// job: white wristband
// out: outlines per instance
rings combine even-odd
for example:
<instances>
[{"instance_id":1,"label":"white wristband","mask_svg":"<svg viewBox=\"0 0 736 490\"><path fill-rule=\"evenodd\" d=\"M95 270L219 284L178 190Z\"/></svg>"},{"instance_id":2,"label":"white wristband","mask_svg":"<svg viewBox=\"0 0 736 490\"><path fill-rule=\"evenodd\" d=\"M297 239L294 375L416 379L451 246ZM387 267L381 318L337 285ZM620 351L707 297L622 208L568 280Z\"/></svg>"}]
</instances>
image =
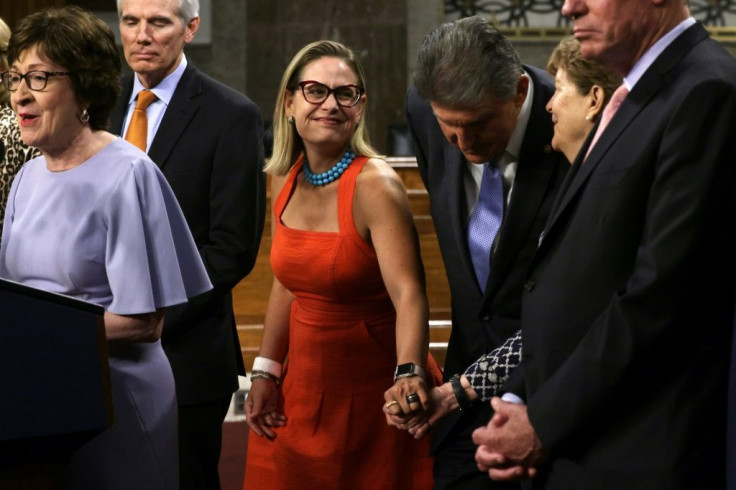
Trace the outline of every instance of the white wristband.
<instances>
[{"instance_id":1,"label":"white wristband","mask_svg":"<svg viewBox=\"0 0 736 490\"><path fill-rule=\"evenodd\" d=\"M270 359L263 357L256 357L253 364L252 371L262 371L271 374L280 380L282 369L282 364Z\"/></svg>"}]
</instances>

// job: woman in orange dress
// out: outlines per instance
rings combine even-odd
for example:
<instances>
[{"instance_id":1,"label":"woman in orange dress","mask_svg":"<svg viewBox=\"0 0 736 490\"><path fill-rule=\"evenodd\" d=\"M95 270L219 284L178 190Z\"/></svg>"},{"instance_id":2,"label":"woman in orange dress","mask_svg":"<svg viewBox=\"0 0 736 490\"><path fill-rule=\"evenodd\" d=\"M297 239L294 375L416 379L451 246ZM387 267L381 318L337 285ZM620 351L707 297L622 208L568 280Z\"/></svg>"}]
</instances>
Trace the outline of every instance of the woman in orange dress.
<instances>
[{"instance_id":1,"label":"woman in orange dress","mask_svg":"<svg viewBox=\"0 0 736 490\"><path fill-rule=\"evenodd\" d=\"M419 413L428 409L428 389L440 381L439 368L428 353L428 309L418 241L405 190L398 176L369 145L363 117L366 99L363 69L350 49L331 40L308 44L293 58L282 79L274 115L274 154L265 170L272 175L272 234L271 265L275 276L269 300L260 351L252 369L252 386L245 404L248 423L256 437L249 438L244 490L311 489L428 489L432 483L428 441L415 441L409 434L387 425L382 407L384 398L404 411Z\"/></svg>"}]
</instances>

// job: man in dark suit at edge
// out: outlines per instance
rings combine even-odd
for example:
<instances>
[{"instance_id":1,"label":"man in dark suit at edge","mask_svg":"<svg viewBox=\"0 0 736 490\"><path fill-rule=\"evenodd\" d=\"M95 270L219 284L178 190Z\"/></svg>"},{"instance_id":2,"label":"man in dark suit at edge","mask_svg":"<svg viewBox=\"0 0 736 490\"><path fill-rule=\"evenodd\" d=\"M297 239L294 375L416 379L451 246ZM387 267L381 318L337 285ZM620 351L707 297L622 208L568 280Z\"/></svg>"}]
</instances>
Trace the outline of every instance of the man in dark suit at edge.
<instances>
[{"instance_id":1,"label":"man in dark suit at edge","mask_svg":"<svg viewBox=\"0 0 736 490\"><path fill-rule=\"evenodd\" d=\"M442 25L426 37L419 51L414 87L409 90L406 101L407 118L421 176L429 194L433 219L452 294L452 330L444 368L445 380L461 373L482 355L499 346L519 330L520 298L527 265L536 246L557 189L568 166L567 161L550 147L553 130L550 116L545 110L545 105L554 92L554 83L547 74L536 68L522 65L515 49L487 19L472 17ZM515 485L493 483L478 469L474 460L475 446L471 439L472 431L489 420L492 412L487 404L475 403L441 420L432 430L436 489L484 489L519 488ZM487 197L494 198L500 216L473 218L474 212ZM491 233L481 226L480 238L486 237L487 243L468 245L474 239L468 229L483 220L496 222ZM497 179L495 186L483 186L484 172L494 172ZM468 389L453 377L458 389ZM481 316L481 308L485 303L487 312ZM473 257L481 270L476 273Z\"/></svg>"},{"instance_id":2,"label":"man in dark suit at edge","mask_svg":"<svg viewBox=\"0 0 736 490\"><path fill-rule=\"evenodd\" d=\"M117 0L121 37L126 60L135 74L123 80L123 91L111 118L111 132L127 136L136 105L143 90L154 92L155 99L146 109L147 131L144 150L161 169L176 195L201 254L214 288L208 293L166 312L162 342L175 376L179 411L179 440L181 489L219 489L218 463L221 449L221 427L233 393L238 387L237 374L245 374L234 319L231 290L254 266L263 228L265 213L265 177L263 173L262 122L258 108L243 95L206 76L191 65L183 53L184 46L192 41L199 27L198 0Z\"/></svg>"},{"instance_id":3,"label":"man in dark suit at edge","mask_svg":"<svg viewBox=\"0 0 736 490\"><path fill-rule=\"evenodd\" d=\"M523 360L521 364L527 405L516 405L493 399L496 414L487 427L476 431L479 465L497 479L520 479L531 476L533 489L719 489L725 487L727 382L736 286L736 166L733 159L736 154L736 61L691 17L685 0L566 0L561 12L571 20L583 54L626 77L608 124L602 122L583 147L563 185L531 266L522 304Z\"/></svg>"}]
</instances>

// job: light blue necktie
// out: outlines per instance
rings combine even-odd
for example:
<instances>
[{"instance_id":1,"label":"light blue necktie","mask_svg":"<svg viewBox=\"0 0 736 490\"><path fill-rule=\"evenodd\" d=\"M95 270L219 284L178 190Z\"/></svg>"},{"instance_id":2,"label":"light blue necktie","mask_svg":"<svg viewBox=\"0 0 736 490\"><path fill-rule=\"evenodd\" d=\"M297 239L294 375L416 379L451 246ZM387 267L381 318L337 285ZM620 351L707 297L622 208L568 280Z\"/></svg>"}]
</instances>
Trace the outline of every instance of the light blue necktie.
<instances>
[{"instance_id":1,"label":"light blue necktie","mask_svg":"<svg viewBox=\"0 0 736 490\"><path fill-rule=\"evenodd\" d=\"M468 246L480 288L484 293L490 270L490 252L495 237L502 223L504 207L503 176L498 168L490 162L484 165L479 194L478 201L470 217L468 224Z\"/></svg>"}]
</instances>

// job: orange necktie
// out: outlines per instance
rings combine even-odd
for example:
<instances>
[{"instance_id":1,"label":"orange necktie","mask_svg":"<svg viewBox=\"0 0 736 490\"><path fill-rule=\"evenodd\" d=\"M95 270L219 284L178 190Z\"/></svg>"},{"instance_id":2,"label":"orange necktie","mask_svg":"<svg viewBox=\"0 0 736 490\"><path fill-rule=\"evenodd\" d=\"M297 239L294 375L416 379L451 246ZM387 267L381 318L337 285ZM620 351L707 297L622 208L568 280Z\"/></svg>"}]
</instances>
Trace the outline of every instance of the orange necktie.
<instances>
[{"instance_id":1,"label":"orange necktie","mask_svg":"<svg viewBox=\"0 0 736 490\"><path fill-rule=\"evenodd\" d=\"M136 105L134 109L125 139L140 149L145 152L147 144L147 109L150 104L154 102L157 98L155 94L149 90L142 90L138 93Z\"/></svg>"}]
</instances>

